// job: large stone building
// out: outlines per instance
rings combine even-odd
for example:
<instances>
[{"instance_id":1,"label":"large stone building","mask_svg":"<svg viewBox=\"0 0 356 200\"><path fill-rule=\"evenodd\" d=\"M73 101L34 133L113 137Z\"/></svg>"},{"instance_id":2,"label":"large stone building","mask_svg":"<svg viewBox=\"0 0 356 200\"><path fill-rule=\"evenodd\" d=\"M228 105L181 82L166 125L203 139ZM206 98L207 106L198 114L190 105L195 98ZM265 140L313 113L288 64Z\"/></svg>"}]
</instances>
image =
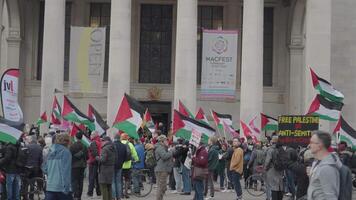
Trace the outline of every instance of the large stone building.
<instances>
[{"instance_id":1,"label":"large stone building","mask_svg":"<svg viewBox=\"0 0 356 200\"><path fill-rule=\"evenodd\" d=\"M262 111L267 114L275 117L282 114L304 114L315 94L311 82L307 66L311 66L322 77L328 80L345 95L343 114L345 119L356 128L356 23L356 0L182 0L0 0L2 21L1 38L1 68L16 67L21 68L20 91L20 100L26 123L33 123L43 110L50 111L55 88L68 92L70 30L70 26L104 26L108 27L107 40L107 54L105 61L104 92L100 94L68 94L74 102L81 110L86 111L88 103L93 104L111 125L124 92L129 93L150 107L151 111L156 118L167 123L171 120L172 109L179 98L192 110L202 107L207 113L209 109L232 114L236 128L240 119L247 121ZM201 34L203 28L210 29L239 30L237 62L236 101L204 101L199 98L201 69Z\"/></svg>"}]
</instances>

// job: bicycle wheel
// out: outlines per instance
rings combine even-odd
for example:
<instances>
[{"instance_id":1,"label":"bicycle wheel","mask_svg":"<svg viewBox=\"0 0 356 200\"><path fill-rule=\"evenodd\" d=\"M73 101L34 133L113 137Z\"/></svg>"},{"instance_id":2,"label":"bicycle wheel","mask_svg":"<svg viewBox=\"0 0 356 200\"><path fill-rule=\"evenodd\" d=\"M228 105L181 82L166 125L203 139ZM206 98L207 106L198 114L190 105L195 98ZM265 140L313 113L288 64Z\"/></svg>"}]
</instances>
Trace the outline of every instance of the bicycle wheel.
<instances>
[{"instance_id":1,"label":"bicycle wheel","mask_svg":"<svg viewBox=\"0 0 356 200\"><path fill-rule=\"evenodd\" d=\"M137 192L132 191L132 194L137 197L145 197L149 195L151 193L153 185L152 178L150 175L148 170L143 170L139 173L138 177L140 181L138 182L140 182L139 187L140 185L140 190L141 191Z\"/></svg>"},{"instance_id":2,"label":"bicycle wheel","mask_svg":"<svg viewBox=\"0 0 356 200\"><path fill-rule=\"evenodd\" d=\"M247 187L247 192L252 196L256 197L261 196L266 193L266 188L265 184L266 184L264 180L261 176L262 175L255 174L257 175L251 175L246 181L249 186L248 182L249 183L252 183L252 187Z\"/></svg>"},{"instance_id":3,"label":"bicycle wheel","mask_svg":"<svg viewBox=\"0 0 356 200\"><path fill-rule=\"evenodd\" d=\"M39 200L44 199L46 184L43 178L39 177L33 177L35 178L31 178L28 183L29 188L28 193L31 196L33 196L33 198Z\"/></svg>"}]
</instances>

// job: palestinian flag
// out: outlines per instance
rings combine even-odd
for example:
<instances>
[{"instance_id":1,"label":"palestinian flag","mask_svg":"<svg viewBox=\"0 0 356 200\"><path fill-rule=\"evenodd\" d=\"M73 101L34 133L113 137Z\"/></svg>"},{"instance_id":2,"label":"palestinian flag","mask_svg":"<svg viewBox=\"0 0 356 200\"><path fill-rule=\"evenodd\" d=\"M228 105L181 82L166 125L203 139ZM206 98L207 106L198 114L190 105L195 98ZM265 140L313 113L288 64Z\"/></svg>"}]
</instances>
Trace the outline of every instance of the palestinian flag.
<instances>
[{"instance_id":1,"label":"palestinian flag","mask_svg":"<svg viewBox=\"0 0 356 200\"><path fill-rule=\"evenodd\" d=\"M243 131L243 133L246 138L248 137L252 137L252 132L249 126L246 124L241 120L240 121L241 128Z\"/></svg>"},{"instance_id":2,"label":"palestinian flag","mask_svg":"<svg viewBox=\"0 0 356 200\"><path fill-rule=\"evenodd\" d=\"M178 111L182 114L186 116L194 119L194 116L184 104L179 100L179 106Z\"/></svg>"},{"instance_id":3,"label":"palestinian flag","mask_svg":"<svg viewBox=\"0 0 356 200\"><path fill-rule=\"evenodd\" d=\"M59 104L57 99L55 95L54 98L52 106L51 123L53 124L60 125L61 123L61 108L60 104Z\"/></svg>"},{"instance_id":4,"label":"palestinian flag","mask_svg":"<svg viewBox=\"0 0 356 200\"><path fill-rule=\"evenodd\" d=\"M198 112L196 114L195 119L200 122L205 123L203 124L209 125L209 121L207 119L207 117L206 117L204 112L202 108L199 108Z\"/></svg>"},{"instance_id":5,"label":"palestinian flag","mask_svg":"<svg viewBox=\"0 0 356 200\"><path fill-rule=\"evenodd\" d=\"M77 108L74 105L68 98L69 97L64 96L63 107L62 115L65 120L72 122L86 125L91 131L95 130L94 120L85 115Z\"/></svg>"},{"instance_id":6,"label":"palestinian flag","mask_svg":"<svg viewBox=\"0 0 356 200\"><path fill-rule=\"evenodd\" d=\"M47 122L47 116L46 112L43 112L39 119L38 119L36 124L39 125Z\"/></svg>"},{"instance_id":7,"label":"palestinian flag","mask_svg":"<svg viewBox=\"0 0 356 200\"><path fill-rule=\"evenodd\" d=\"M203 142L207 142L209 137L211 137L215 134L215 130L211 127L210 126L191 118L184 115L176 110L174 110L173 123L173 133L176 137L180 137L185 139L188 140L191 138L191 134L193 129L201 133L203 133L202 140Z\"/></svg>"},{"instance_id":8,"label":"palestinian flag","mask_svg":"<svg viewBox=\"0 0 356 200\"><path fill-rule=\"evenodd\" d=\"M70 135L74 141L77 141L77 138L75 137L78 132L81 131L82 131L77 125L73 124L70 134ZM90 145L90 141L84 134L84 132L81 140L81 143L86 147L88 148Z\"/></svg>"},{"instance_id":9,"label":"palestinian flag","mask_svg":"<svg viewBox=\"0 0 356 200\"><path fill-rule=\"evenodd\" d=\"M342 102L344 98L344 96L341 92L337 90L327 81L317 76L315 72L310 68L310 70L312 78L313 87L318 91L320 95L332 101L338 102Z\"/></svg>"},{"instance_id":10,"label":"palestinian flag","mask_svg":"<svg viewBox=\"0 0 356 200\"><path fill-rule=\"evenodd\" d=\"M98 132L100 136L104 134L109 127L106 123L102 118L100 115L91 104L89 104L88 111L88 117L94 120L95 131L97 131Z\"/></svg>"},{"instance_id":11,"label":"palestinian flag","mask_svg":"<svg viewBox=\"0 0 356 200\"><path fill-rule=\"evenodd\" d=\"M224 131L225 133L229 133L232 137L239 137L239 134L232 128L234 127L227 125L224 121L223 123Z\"/></svg>"},{"instance_id":12,"label":"palestinian flag","mask_svg":"<svg viewBox=\"0 0 356 200\"><path fill-rule=\"evenodd\" d=\"M126 94L125 94L120 105L117 115L115 119L113 127L114 127L128 134L131 138L138 139L139 137L138 133L137 132L138 130L141 126L143 122L143 115L145 111L144 107L138 101Z\"/></svg>"},{"instance_id":13,"label":"palestinian flag","mask_svg":"<svg viewBox=\"0 0 356 200\"><path fill-rule=\"evenodd\" d=\"M333 132L338 134L338 140L339 142L343 141L347 143L348 145L348 146L352 147L353 150L356 150L356 130L351 127L343 118L342 116L341 116Z\"/></svg>"},{"instance_id":14,"label":"palestinian flag","mask_svg":"<svg viewBox=\"0 0 356 200\"><path fill-rule=\"evenodd\" d=\"M261 114L261 130L266 131L277 131L278 129L278 120L274 118L269 116L262 113Z\"/></svg>"},{"instance_id":15,"label":"palestinian flag","mask_svg":"<svg viewBox=\"0 0 356 200\"><path fill-rule=\"evenodd\" d=\"M146 128L152 133L154 132L156 128L150 113L149 114L148 108L147 108L144 114L143 120L142 127Z\"/></svg>"},{"instance_id":16,"label":"palestinian flag","mask_svg":"<svg viewBox=\"0 0 356 200\"><path fill-rule=\"evenodd\" d=\"M340 115L342 107L343 107L343 103L339 102L333 102L328 100L322 96L321 95L317 95L310 106L309 110L307 114L312 115L319 116L321 120L322 119L330 121L335 121L339 120Z\"/></svg>"},{"instance_id":17,"label":"palestinian flag","mask_svg":"<svg viewBox=\"0 0 356 200\"><path fill-rule=\"evenodd\" d=\"M15 123L5 119L1 119L0 122L0 141L4 142L5 143L9 143L16 144L20 137L22 136L24 124L22 123Z\"/></svg>"},{"instance_id":18,"label":"palestinian flag","mask_svg":"<svg viewBox=\"0 0 356 200\"><path fill-rule=\"evenodd\" d=\"M217 127L220 131L223 131L224 130L223 126L223 122L225 122L227 125L232 126L232 116L228 114L220 114L214 111L211 111L212 115L212 116Z\"/></svg>"}]
</instances>

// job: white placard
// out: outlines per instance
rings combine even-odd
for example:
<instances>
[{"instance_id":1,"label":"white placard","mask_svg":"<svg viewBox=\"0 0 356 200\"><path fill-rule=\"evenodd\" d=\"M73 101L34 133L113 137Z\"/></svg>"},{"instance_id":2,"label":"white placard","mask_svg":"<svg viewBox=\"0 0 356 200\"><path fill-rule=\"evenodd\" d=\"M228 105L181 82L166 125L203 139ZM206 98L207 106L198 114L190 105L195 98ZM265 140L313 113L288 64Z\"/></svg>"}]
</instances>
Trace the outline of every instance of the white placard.
<instances>
[{"instance_id":1,"label":"white placard","mask_svg":"<svg viewBox=\"0 0 356 200\"><path fill-rule=\"evenodd\" d=\"M195 147L199 147L200 142L202 134L203 133L198 132L197 130L193 129L192 132L191 137L189 143L195 146Z\"/></svg>"}]
</instances>

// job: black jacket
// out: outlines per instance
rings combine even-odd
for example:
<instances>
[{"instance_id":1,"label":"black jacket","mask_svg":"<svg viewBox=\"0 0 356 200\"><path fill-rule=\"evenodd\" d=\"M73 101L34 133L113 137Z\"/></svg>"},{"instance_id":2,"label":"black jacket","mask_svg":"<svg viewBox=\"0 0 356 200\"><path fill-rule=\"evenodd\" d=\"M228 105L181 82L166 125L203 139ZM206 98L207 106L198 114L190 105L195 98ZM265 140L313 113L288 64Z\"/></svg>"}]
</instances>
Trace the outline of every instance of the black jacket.
<instances>
[{"instance_id":1,"label":"black jacket","mask_svg":"<svg viewBox=\"0 0 356 200\"><path fill-rule=\"evenodd\" d=\"M39 144L35 143L31 143L26 146L28 149L29 153L28 158L26 164L26 166L28 166L36 168L40 168L42 163L43 156L42 152L42 148Z\"/></svg>"},{"instance_id":2,"label":"black jacket","mask_svg":"<svg viewBox=\"0 0 356 200\"><path fill-rule=\"evenodd\" d=\"M177 145L173 154L173 158L175 158L175 161L173 166L176 167L180 167L181 164L184 164L185 160L187 156L187 154L189 150L189 148L187 147L185 148L181 145Z\"/></svg>"},{"instance_id":3,"label":"black jacket","mask_svg":"<svg viewBox=\"0 0 356 200\"><path fill-rule=\"evenodd\" d=\"M17 166L16 165L17 145L16 147L14 144L10 144L6 145L4 157L0 159L0 168L5 170L5 172L11 174L15 174L19 173L19 170Z\"/></svg>"},{"instance_id":4,"label":"black jacket","mask_svg":"<svg viewBox=\"0 0 356 200\"><path fill-rule=\"evenodd\" d=\"M126 148L125 144L122 144L121 141L114 141L113 143L113 147L114 145L116 151L115 154L116 159L115 160L115 170L122 169L122 166L125 161L126 153Z\"/></svg>"},{"instance_id":5,"label":"black jacket","mask_svg":"<svg viewBox=\"0 0 356 200\"><path fill-rule=\"evenodd\" d=\"M80 142L82 141L78 141L74 143L70 146L70 151L72 155L72 168L84 168L86 167L87 153L87 148Z\"/></svg>"},{"instance_id":6,"label":"black jacket","mask_svg":"<svg viewBox=\"0 0 356 200\"><path fill-rule=\"evenodd\" d=\"M296 178L297 188L296 195L297 199L307 194L307 192L309 184L309 178L306 173L306 167L304 164L297 161L293 161L295 162L291 162L288 167L294 173Z\"/></svg>"}]
</instances>

